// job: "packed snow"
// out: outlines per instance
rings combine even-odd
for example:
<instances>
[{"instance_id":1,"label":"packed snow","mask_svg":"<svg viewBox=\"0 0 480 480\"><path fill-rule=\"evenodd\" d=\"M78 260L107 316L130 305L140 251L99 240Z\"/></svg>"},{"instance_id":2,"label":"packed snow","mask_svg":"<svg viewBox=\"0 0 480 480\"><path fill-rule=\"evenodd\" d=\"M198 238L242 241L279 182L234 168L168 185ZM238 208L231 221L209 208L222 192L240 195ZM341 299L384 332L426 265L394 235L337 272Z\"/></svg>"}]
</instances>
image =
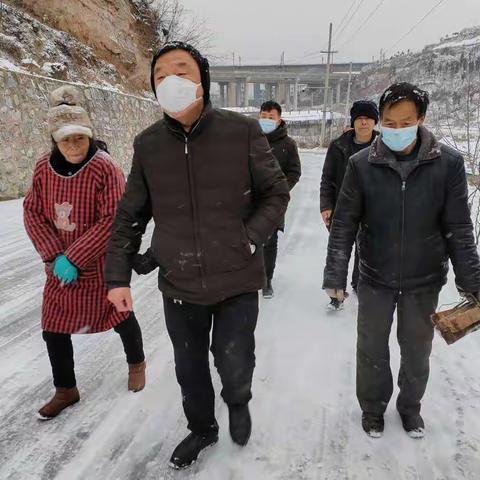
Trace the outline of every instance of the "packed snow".
<instances>
[{"instance_id":1,"label":"packed snow","mask_svg":"<svg viewBox=\"0 0 480 480\"><path fill-rule=\"evenodd\" d=\"M14 64L9 60L5 58L0 58L0 68L7 70L8 70L21 73L25 73L27 72L23 69Z\"/></svg>"},{"instance_id":2,"label":"packed snow","mask_svg":"<svg viewBox=\"0 0 480 480\"><path fill-rule=\"evenodd\" d=\"M35 418L35 412L52 394L51 374L39 323L44 272L40 261L22 227L22 200L0 203L2 223L0 250L0 386L0 479L5 480L150 480L183 479L210 480L478 480L480 476L480 374L478 364L480 333L476 332L448 347L440 337L435 338L430 382L423 406L428 435L422 440L411 440L403 430L392 400L386 415L386 429L383 439L370 439L362 432L355 390L356 297L350 296L343 311L327 312L328 298L320 288L328 238L326 228L319 223L318 190L324 153L303 151L303 177L294 190L287 218L286 234L281 238L277 273L274 282L276 297L262 302L257 334L257 361L251 406L254 428L250 443L243 449L232 444L228 434L228 411L218 397L217 415L221 430L219 443L201 456L198 463L188 470L176 473L166 466L173 449L186 433L186 424L181 407L181 395L175 379L172 349L166 332L155 274L133 279L134 308L142 326L148 364L146 390L133 395L126 390L127 369L120 340L114 332L74 337L77 380L82 397L81 402L50 422L42 423ZM458 299L452 280L442 293L440 304L444 307ZM392 333L392 360L394 375L398 371L399 351ZM218 377L212 366L217 395L220 391Z\"/></svg>"},{"instance_id":3,"label":"packed snow","mask_svg":"<svg viewBox=\"0 0 480 480\"><path fill-rule=\"evenodd\" d=\"M461 40L452 41L444 43L442 43L434 47L433 46L433 50L440 50L445 48L449 48L468 47L480 45L480 35L478 36L473 38Z\"/></svg>"}]
</instances>

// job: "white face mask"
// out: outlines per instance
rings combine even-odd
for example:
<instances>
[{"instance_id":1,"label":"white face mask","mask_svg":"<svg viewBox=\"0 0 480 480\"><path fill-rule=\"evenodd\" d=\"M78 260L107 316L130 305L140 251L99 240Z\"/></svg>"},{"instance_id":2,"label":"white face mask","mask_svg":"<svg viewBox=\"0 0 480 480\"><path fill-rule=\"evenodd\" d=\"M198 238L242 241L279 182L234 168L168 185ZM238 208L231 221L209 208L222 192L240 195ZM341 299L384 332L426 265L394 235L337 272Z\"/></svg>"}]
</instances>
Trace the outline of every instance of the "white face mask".
<instances>
[{"instance_id":1,"label":"white face mask","mask_svg":"<svg viewBox=\"0 0 480 480\"><path fill-rule=\"evenodd\" d=\"M157 100L164 111L173 113L177 113L182 111L198 100L196 94L197 89L202 83L196 84L188 79L179 77L175 75L168 76L157 86L156 91Z\"/></svg>"}]
</instances>

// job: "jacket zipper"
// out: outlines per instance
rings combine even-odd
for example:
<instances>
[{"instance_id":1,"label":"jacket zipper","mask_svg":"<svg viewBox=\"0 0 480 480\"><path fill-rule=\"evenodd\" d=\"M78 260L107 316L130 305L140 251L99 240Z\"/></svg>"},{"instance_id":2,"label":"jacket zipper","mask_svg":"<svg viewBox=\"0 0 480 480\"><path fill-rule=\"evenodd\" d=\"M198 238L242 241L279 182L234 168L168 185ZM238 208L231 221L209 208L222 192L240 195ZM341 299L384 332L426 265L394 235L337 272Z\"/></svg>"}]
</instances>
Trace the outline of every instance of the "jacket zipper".
<instances>
[{"instance_id":1,"label":"jacket zipper","mask_svg":"<svg viewBox=\"0 0 480 480\"><path fill-rule=\"evenodd\" d=\"M404 180L396 169L389 167L393 169L400 176L402 183L401 182L402 205L401 233L400 250L400 264L399 287L399 295L402 295L403 281L403 271L404 251L405 219L406 179ZM416 170L421 166L426 163L431 163L431 159L427 162L419 162L413 170L408 173L407 178Z\"/></svg>"},{"instance_id":2,"label":"jacket zipper","mask_svg":"<svg viewBox=\"0 0 480 480\"><path fill-rule=\"evenodd\" d=\"M401 235L400 258L400 266L399 289L399 294L402 295L403 273L404 251L404 244L405 222L405 208L406 184L406 180L402 180L401 193L402 191L402 210L401 231Z\"/></svg>"},{"instance_id":3,"label":"jacket zipper","mask_svg":"<svg viewBox=\"0 0 480 480\"><path fill-rule=\"evenodd\" d=\"M185 154L187 163L188 179L190 195L190 200L192 212L194 228L194 235L197 261L200 267L201 284L203 289L206 289L207 287L205 280L205 272L202 255L201 248L200 237L198 229L198 220L196 204L194 197L193 186L193 169L190 158L189 154L188 143L188 136L184 134L185 146ZM192 133L198 125L197 123L190 133Z\"/></svg>"}]
</instances>

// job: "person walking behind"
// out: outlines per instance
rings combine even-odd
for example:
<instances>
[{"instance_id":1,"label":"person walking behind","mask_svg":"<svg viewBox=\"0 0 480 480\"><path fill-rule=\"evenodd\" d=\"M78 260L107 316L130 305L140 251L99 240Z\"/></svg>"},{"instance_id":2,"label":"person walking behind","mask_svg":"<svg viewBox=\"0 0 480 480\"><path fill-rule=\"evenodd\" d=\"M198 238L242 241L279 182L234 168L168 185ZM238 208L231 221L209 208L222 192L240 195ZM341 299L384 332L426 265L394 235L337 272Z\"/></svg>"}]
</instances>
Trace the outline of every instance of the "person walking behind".
<instances>
[{"instance_id":1,"label":"person walking behind","mask_svg":"<svg viewBox=\"0 0 480 480\"><path fill-rule=\"evenodd\" d=\"M285 121L281 118L282 112L282 107L276 102L271 100L263 103L260 109L259 120L262 130L266 136L273 153L286 177L290 191L291 191L301 178L301 164L296 143L288 134L288 130ZM263 290L263 297L270 300L274 295L274 291L272 285L272 281L276 264L278 248L278 231L284 231L285 223L283 218L282 222L264 246L264 257L267 282Z\"/></svg>"},{"instance_id":2,"label":"person walking behind","mask_svg":"<svg viewBox=\"0 0 480 480\"><path fill-rule=\"evenodd\" d=\"M349 158L356 153L370 146L378 134L374 129L379 119L379 111L374 101L360 100L353 103L350 113L350 128L339 137L333 141L328 149L323 168L320 189L320 208L322 219L326 226L330 231L331 223L340 192ZM358 255L357 248L355 248L355 256L351 282L352 289L356 292L358 283ZM342 304L336 299L331 299L331 306L337 308Z\"/></svg>"}]
</instances>

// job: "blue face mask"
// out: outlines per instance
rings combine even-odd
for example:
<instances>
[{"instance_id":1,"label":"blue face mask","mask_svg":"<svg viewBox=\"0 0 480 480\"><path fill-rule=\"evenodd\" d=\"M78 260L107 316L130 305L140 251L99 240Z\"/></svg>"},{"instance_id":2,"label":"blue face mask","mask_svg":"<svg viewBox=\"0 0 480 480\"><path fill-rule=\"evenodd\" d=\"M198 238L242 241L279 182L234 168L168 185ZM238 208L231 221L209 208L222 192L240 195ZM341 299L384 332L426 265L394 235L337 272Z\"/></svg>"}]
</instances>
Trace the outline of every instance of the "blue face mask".
<instances>
[{"instance_id":1,"label":"blue face mask","mask_svg":"<svg viewBox=\"0 0 480 480\"><path fill-rule=\"evenodd\" d=\"M404 150L414 142L417 137L418 131L418 124L411 127L401 128L395 129L382 126L381 127L382 142L391 150L395 152L400 152Z\"/></svg>"},{"instance_id":2,"label":"blue face mask","mask_svg":"<svg viewBox=\"0 0 480 480\"><path fill-rule=\"evenodd\" d=\"M275 121L275 120L263 118L260 118L259 121L263 133L267 134L272 132L276 129L277 125Z\"/></svg>"}]
</instances>

